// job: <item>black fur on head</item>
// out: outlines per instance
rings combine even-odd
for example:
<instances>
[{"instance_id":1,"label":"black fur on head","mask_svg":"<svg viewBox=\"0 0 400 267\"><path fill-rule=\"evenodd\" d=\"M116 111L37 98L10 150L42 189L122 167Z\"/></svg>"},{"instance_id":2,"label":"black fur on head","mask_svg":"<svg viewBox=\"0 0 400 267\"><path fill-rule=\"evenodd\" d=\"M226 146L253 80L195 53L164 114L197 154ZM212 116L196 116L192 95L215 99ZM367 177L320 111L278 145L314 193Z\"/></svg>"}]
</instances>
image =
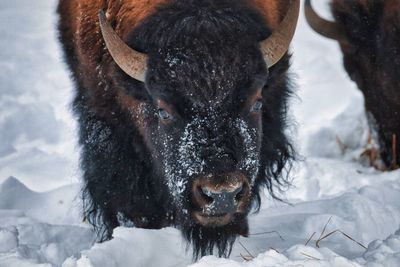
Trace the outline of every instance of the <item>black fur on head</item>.
<instances>
[{"instance_id":1,"label":"black fur on head","mask_svg":"<svg viewBox=\"0 0 400 267\"><path fill-rule=\"evenodd\" d=\"M256 211L260 204L260 190L265 186L274 196L274 187L281 188L287 181L282 174L285 167L290 167L294 154L292 147L286 135L288 98L291 92L287 74L289 59L288 54L277 64L268 70L257 44L271 34L268 26L258 12L241 0L182 0L163 5L132 32L127 43L131 46L148 54L149 59L146 83L142 84L131 79L114 65L112 79L102 79L98 86L108 89L94 100L92 95L84 88L83 77L74 71L79 90L74 103L75 111L79 118L82 153L82 165L85 187L83 193L86 217L97 229L102 240L111 238L113 228L127 221L132 221L135 226L145 228L159 228L172 225L182 230L183 235L192 246L195 257L217 252L218 256L228 256L237 235L248 235L247 215L253 207ZM249 185L249 195L239 213L235 213L226 225L202 226L192 213L200 210L191 192L197 178L221 175L234 172ZM133 114L117 101L117 90L123 91L127 96L140 102L139 113Z\"/></svg>"}]
</instances>

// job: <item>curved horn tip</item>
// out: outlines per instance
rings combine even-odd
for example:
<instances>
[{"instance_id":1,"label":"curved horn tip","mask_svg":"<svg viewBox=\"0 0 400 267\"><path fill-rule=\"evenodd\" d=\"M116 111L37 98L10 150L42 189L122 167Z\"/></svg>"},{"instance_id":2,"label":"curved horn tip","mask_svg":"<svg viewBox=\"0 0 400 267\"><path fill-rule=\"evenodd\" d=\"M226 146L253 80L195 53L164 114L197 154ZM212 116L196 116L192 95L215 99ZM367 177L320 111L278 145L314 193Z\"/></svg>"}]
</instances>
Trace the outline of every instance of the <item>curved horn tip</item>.
<instances>
[{"instance_id":1,"label":"curved horn tip","mask_svg":"<svg viewBox=\"0 0 400 267\"><path fill-rule=\"evenodd\" d=\"M260 43L260 46L266 63L268 68L270 68L280 61L287 52L296 30L300 11L300 0L291 0L290 5L285 17L282 21L277 30L272 33L270 37Z\"/></svg>"},{"instance_id":2,"label":"curved horn tip","mask_svg":"<svg viewBox=\"0 0 400 267\"><path fill-rule=\"evenodd\" d=\"M118 35L109 23L103 10L99 10L99 20L101 33L107 48L111 56L115 62L126 74L135 79L144 82L147 65L147 56L144 54L134 50L125 43Z\"/></svg>"},{"instance_id":3,"label":"curved horn tip","mask_svg":"<svg viewBox=\"0 0 400 267\"><path fill-rule=\"evenodd\" d=\"M337 23L327 20L318 15L312 6L311 0L305 0L304 9L305 17L307 22L312 29L317 33L327 38L328 38L343 42L346 42L346 38L343 30Z\"/></svg>"},{"instance_id":4,"label":"curved horn tip","mask_svg":"<svg viewBox=\"0 0 400 267\"><path fill-rule=\"evenodd\" d=\"M104 10L100 9L98 13L99 18L102 20L104 20L106 18Z\"/></svg>"}]
</instances>

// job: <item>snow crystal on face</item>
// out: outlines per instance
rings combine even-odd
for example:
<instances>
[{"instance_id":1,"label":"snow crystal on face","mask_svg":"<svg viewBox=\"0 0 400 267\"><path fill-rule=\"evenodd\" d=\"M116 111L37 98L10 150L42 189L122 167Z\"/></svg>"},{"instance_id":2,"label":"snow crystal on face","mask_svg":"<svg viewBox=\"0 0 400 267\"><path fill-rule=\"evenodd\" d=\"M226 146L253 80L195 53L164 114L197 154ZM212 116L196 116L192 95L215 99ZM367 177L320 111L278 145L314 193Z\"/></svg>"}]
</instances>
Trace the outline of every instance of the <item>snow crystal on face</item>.
<instances>
[{"instance_id":1,"label":"snow crystal on face","mask_svg":"<svg viewBox=\"0 0 400 267\"><path fill-rule=\"evenodd\" d=\"M173 53L168 52L166 58L165 57L165 62L168 64L169 68L168 70L171 77L172 78L176 78L177 76L177 74L175 70L173 70L173 67L180 64L181 63L180 59L173 54Z\"/></svg>"},{"instance_id":2,"label":"snow crystal on face","mask_svg":"<svg viewBox=\"0 0 400 267\"><path fill-rule=\"evenodd\" d=\"M244 155L243 159L239 164L239 169L244 170L250 175L249 180L250 184L253 186L259 170L259 164L260 156L259 151L257 148L256 139L257 141L257 134L256 129L252 128L253 129L249 128L248 124L242 119L238 118L236 122L237 127L241 136L242 136L244 145Z\"/></svg>"},{"instance_id":3,"label":"snow crystal on face","mask_svg":"<svg viewBox=\"0 0 400 267\"><path fill-rule=\"evenodd\" d=\"M200 174L205 175L205 159L201 157L201 153L199 153L203 145L207 145L209 141L207 136L202 136L198 130L204 128L204 125L211 128L216 128L211 126L217 117L212 109L207 117L197 117L185 126L177 148L173 147L173 141L171 136L167 137L164 143L165 150L164 157L164 169L166 178L166 183L175 201L178 203L182 201L182 197L187 187L188 179ZM259 150L257 146L257 133L256 129L250 128L244 120L239 118L233 121L229 126L239 133L243 143L243 159L241 159L236 168L244 172L249 175L250 184L253 185L257 176L259 167ZM222 148L216 147L216 153L223 153Z\"/></svg>"},{"instance_id":4,"label":"snow crystal on face","mask_svg":"<svg viewBox=\"0 0 400 267\"><path fill-rule=\"evenodd\" d=\"M118 222L120 226L129 227L133 227L135 226L133 222L124 215L123 213L119 212L118 211L117 218Z\"/></svg>"},{"instance_id":5,"label":"snow crystal on face","mask_svg":"<svg viewBox=\"0 0 400 267\"><path fill-rule=\"evenodd\" d=\"M179 58L177 57L172 53L167 53L167 57L166 57L165 61L168 63L169 67L173 67L179 64L180 62Z\"/></svg>"},{"instance_id":6,"label":"snow crystal on face","mask_svg":"<svg viewBox=\"0 0 400 267\"><path fill-rule=\"evenodd\" d=\"M172 193L172 195L177 204L181 204L183 195L186 189L189 177L195 176L196 174L200 174L203 170L205 163L200 157L198 151L199 138L197 138L195 133L200 120L197 119L187 124L181 138L180 138L176 156L173 152L176 148L171 145L173 144L170 136L165 143L166 151L164 161L166 181L168 187Z\"/></svg>"}]
</instances>

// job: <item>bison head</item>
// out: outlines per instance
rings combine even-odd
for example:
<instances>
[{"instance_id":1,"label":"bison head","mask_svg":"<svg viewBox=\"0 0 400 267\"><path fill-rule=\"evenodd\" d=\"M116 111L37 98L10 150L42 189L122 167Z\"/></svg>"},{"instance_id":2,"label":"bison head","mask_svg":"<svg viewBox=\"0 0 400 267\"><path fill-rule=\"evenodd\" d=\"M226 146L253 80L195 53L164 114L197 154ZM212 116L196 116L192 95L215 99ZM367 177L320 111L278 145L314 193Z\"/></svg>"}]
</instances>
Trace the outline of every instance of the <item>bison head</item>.
<instances>
[{"instance_id":1,"label":"bison head","mask_svg":"<svg viewBox=\"0 0 400 267\"><path fill-rule=\"evenodd\" d=\"M150 164L154 173L154 190L163 196L163 203L159 203L165 210L165 220L182 229L187 239L192 242L197 254L211 253L216 245L220 255L227 254L231 244L238 234L248 235L247 216L251 208L259 199L259 188L264 185L272 189L273 178L278 181L286 162L291 156L290 146L284 134L287 96L289 92L286 75L288 58L283 59L283 63L275 65L286 53L295 30L299 9L299 1L293 1L279 27L271 34L264 21L257 11L249 6L228 1L218 7L205 1L183 5L178 3L166 5L150 16L123 41L113 29L102 12L99 16L102 34L110 54L121 70L116 79L125 94L122 103L129 110L142 137L145 148L151 156ZM130 47L135 47L147 53L138 52Z\"/></svg>"}]
</instances>

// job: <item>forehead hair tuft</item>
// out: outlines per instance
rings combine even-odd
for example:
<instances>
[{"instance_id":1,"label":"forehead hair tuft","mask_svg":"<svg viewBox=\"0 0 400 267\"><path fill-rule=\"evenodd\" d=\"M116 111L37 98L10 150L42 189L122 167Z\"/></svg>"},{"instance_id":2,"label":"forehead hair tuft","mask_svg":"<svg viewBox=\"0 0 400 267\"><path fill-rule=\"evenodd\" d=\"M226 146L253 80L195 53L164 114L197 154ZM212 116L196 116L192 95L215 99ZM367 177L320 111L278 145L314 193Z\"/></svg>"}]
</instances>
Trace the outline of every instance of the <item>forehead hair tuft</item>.
<instances>
[{"instance_id":1,"label":"forehead hair tuft","mask_svg":"<svg viewBox=\"0 0 400 267\"><path fill-rule=\"evenodd\" d=\"M259 50L258 42L270 34L269 30L262 15L254 8L242 1L212 1L208 0L196 1L186 0L190 5L178 1L174 4L163 7L155 14L149 17L131 36L131 41L135 47L140 47L149 54L149 81L172 95L180 95L185 99L194 103L207 106L212 105L218 106L222 103L227 103L237 97L236 93L241 89L250 86L251 80L254 74L267 72Z\"/></svg>"}]
</instances>

